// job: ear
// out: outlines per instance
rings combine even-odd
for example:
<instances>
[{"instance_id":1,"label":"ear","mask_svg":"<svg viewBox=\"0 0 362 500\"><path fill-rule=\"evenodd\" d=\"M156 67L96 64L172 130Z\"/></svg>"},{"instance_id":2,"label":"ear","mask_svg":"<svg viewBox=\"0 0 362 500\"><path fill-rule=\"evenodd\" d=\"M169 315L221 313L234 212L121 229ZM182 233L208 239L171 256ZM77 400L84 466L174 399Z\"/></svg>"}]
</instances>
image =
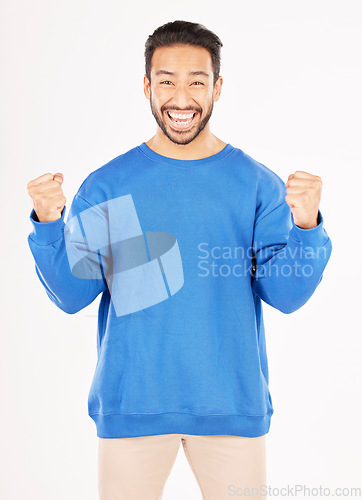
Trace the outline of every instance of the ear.
<instances>
[{"instance_id":1,"label":"ear","mask_svg":"<svg viewBox=\"0 0 362 500\"><path fill-rule=\"evenodd\" d=\"M144 92L145 96L149 101L150 97L150 83L145 73L144 78Z\"/></svg>"},{"instance_id":2,"label":"ear","mask_svg":"<svg viewBox=\"0 0 362 500\"><path fill-rule=\"evenodd\" d=\"M213 97L214 101L218 101L220 97L221 94L221 90L223 82L223 79L220 75L219 77L215 84L213 93Z\"/></svg>"}]
</instances>

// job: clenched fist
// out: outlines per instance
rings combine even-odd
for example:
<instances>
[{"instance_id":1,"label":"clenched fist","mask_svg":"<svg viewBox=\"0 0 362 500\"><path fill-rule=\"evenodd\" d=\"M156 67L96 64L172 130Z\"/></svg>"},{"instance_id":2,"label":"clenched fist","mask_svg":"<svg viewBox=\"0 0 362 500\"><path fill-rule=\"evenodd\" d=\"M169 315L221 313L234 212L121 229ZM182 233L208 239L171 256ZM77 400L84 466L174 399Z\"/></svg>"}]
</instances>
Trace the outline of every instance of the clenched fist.
<instances>
[{"instance_id":1,"label":"clenched fist","mask_svg":"<svg viewBox=\"0 0 362 500\"><path fill-rule=\"evenodd\" d=\"M66 198L63 194L61 185L63 181L63 174L59 173L54 174L46 173L28 183L27 188L29 195L32 199L34 207L34 210L40 222L50 222L61 218L61 214L66 202Z\"/></svg>"},{"instance_id":2,"label":"clenched fist","mask_svg":"<svg viewBox=\"0 0 362 500\"><path fill-rule=\"evenodd\" d=\"M322 187L322 180L319 176L313 175L303 171L297 171L293 174L289 175L288 180L285 184L287 188L287 193L285 200L290 207L295 225L303 229L308 229L317 226L319 205L320 204Z\"/></svg>"}]
</instances>

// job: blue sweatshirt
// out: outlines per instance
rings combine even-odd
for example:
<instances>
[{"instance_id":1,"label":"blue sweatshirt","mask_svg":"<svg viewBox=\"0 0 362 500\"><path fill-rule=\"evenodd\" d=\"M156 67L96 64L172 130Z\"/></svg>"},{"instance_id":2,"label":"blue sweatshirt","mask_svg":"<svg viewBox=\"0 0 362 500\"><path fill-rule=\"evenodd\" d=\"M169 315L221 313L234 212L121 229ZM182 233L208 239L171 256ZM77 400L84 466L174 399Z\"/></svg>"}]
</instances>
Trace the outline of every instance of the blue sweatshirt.
<instances>
[{"instance_id":1,"label":"blue sweatshirt","mask_svg":"<svg viewBox=\"0 0 362 500\"><path fill-rule=\"evenodd\" d=\"M90 173L80 186L72 202L65 222L66 205L59 220L41 223L32 209L30 216L32 228L28 241L35 263L35 271L51 301L65 313L74 314L89 305L101 294L98 311L97 340L97 362L88 398L88 413L95 423L98 438L119 438L175 433L199 435L229 435L255 437L267 434L274 409L270 393L262 301L284 313L291 313L304 305L320 283L332 249L331 241L324 228L322 213L318 212L318 226L303 230L294 224L290 208L285 200L286 188L282 179L270 169L229 143L221 152L203 159L183 160L168 158L153 151L144 142Z\"/></svg>"}]
</instances>

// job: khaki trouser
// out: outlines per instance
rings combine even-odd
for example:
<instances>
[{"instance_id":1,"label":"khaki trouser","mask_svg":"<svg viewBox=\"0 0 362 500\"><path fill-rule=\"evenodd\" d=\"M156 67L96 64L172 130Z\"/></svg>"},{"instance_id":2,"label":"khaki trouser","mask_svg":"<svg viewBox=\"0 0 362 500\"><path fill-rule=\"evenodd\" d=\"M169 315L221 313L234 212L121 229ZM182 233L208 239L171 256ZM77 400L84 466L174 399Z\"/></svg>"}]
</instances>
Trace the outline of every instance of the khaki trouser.
<instances>
[{"instance_id":1,"label":"khaki trouser","mask_svg":"<svg viewBox=\"0 0 362 500\"><path fill-rule=\"evenodd\" d=\"M202 436L183 434L158 435L124 438L99 438L98 449L98 487L100 500L162 500L164 487L175 461L181 442L190 466L200 488L203 500L219 500L244 497L267 499L266 494L262 487L266 482L266 435L252 438L226 435Z\"/></svg>"}]
</instances>

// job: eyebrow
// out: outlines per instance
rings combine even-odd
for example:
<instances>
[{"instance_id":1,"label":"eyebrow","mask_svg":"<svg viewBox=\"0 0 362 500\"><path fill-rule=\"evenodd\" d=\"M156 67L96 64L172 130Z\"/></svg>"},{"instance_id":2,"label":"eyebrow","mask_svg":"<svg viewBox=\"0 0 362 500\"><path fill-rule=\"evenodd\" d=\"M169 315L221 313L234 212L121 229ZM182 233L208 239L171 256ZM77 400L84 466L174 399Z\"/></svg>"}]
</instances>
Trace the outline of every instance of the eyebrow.
<instances>
[{"instance_id":1,"label":"eyebrow","mask_svg":"<svg viewBox=\"0 0 362 500\"><path fill-rule=\"evenodd\" d=\"M156 72L156 76L157 76L161 74L176 76L179 74L170 71L164 70L160 70ZM207 73L203 71L192 71L188 73L191 76L199 75L208 77L211 76Z\"/></svg>"}]
</instances>

